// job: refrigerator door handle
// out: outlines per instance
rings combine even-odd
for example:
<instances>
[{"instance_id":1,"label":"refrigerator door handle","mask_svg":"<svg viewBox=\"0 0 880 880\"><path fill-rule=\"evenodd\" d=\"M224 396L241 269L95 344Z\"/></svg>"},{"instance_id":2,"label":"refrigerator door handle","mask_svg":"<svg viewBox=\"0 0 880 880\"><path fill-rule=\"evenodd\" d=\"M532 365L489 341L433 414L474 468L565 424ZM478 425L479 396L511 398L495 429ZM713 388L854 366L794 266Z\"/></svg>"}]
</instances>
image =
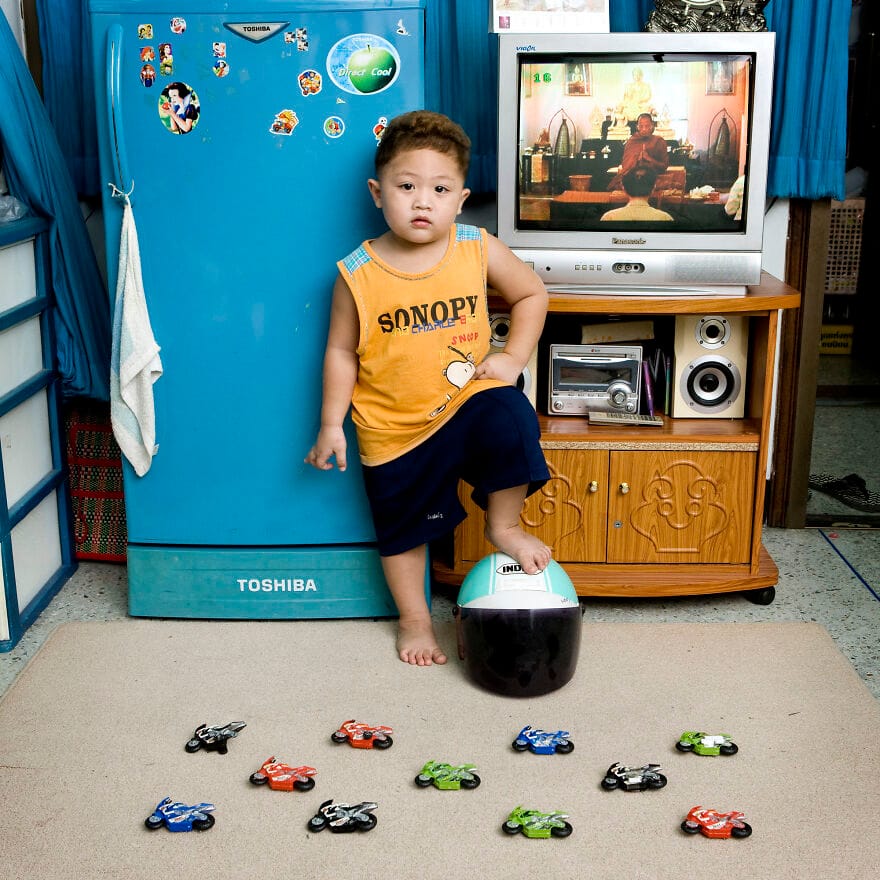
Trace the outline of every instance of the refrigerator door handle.
<instances>
[{"instance_id":1,"label":"refrigerator door handle","mask_svg":"<svg viewBox=\"0 0 880 880\"><path fill-rule=\"evenodd\" d=\"M122 120L122 113L120 75L122 58L122 46L123 30L121 25L117 23L110 26L108 31L106 51L106 88L105 92L106 108L111 132L114 169L118 180L107 184L119 189L113 195L125 195L129 193L129 178Z\"/></svg>"}]
</instances>

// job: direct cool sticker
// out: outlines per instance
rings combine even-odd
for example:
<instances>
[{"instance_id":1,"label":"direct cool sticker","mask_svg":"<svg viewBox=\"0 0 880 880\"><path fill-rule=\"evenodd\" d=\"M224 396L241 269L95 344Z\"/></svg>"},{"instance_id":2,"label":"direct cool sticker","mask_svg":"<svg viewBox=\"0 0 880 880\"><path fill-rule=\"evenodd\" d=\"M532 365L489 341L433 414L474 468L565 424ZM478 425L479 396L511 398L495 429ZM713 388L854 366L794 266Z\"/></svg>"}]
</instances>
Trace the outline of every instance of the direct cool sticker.
<instances>
[{"instance_id":1,"label":"direct cool sticker","mask_svg":"<svg viewBox=\"0 0 880 880\"><path fill-rule=\"evenodd\" d=\"M393 84L400 72L400 58L394 46L384 38L374 34L360 33L345 37L337 42L330 50L327 56L326 66L329 77L336 86L346 92L357 95L366 95L377 94Z\"/></svg>"}]
</instances>

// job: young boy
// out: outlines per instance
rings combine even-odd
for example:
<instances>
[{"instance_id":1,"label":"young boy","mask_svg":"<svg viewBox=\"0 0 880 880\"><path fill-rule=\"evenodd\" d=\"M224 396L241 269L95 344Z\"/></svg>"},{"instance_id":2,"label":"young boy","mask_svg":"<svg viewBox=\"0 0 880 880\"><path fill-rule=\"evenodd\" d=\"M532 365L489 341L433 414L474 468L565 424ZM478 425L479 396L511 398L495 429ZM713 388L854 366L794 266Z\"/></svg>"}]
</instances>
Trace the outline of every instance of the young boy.
<instances>
[{"instance_id":1,"label":"young boy","mask_svg":"<svg viewBox=\"0 0 880 880\"><path fill-rule=\"evenodd\" d=\"M540 337L547 310L547 293L540 279L502 243L481 229L454 223L470 191L464 188L471 142L460 127L441 114L415 110L393 119L383 133L375 158L376 178L368 181L369 192L389 227L380 237L366 242L338 264L324 364L321 428L305 461L319 469L346 468L345 417L351 407L384 574L400 615L397 646L401 661L422 666L447 662L434 633L424 591L427 543L450 532L466 516L456 494L460 478L473 486L472 498L486 511L486 536L497 548L515 558L528 574L544 570L551 558L550 548L519 526L523 500L547 481L549 474L540 445L536 413L515 384ZM508 303L511 325L504 351L489 354L487 283Z\"/></svg>"}]
</instances>

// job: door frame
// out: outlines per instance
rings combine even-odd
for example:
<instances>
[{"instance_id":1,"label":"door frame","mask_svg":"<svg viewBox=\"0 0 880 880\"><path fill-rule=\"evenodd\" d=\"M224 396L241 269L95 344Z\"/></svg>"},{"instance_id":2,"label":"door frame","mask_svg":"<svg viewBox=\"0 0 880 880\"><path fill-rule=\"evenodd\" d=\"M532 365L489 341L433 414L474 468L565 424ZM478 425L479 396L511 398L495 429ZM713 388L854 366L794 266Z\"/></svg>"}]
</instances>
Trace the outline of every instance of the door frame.
<instances>
[{"instance_id":1,"label":"door frame","mask_svg":"<svg viewBox=\"0 0 880 880\"><path fill-rule=\"evenodd\" d=\"M831 211L831 199L816 200L792 199L790 203L789 236L786 256L785 281L801 293L801 308L784 311L780 339L780 352L777 382L777 417L773 451L774 467L766 497L766 521L769 526L788 528L805 527L819 360L819 349Z\"/></svg>"}]
</instances>

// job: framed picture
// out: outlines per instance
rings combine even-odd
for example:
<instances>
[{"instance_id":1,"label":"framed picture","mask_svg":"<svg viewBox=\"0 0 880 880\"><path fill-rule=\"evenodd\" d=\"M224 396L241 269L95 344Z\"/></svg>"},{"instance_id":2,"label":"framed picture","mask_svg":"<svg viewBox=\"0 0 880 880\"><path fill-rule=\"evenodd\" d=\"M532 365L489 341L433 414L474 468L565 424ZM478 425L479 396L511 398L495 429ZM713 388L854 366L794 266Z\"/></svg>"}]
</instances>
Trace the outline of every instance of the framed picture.
<instances>
[{"instance_id":1,"label":"framed picture","mask_svg":"<svg viewBox=\"0 0 880 880\"><path fill-rule=\"evenodd\" d=\"M590 65L585 63L567 63L565 73L565 94L568 96L591 96L592 89Z\"/></svg>"},{"instance_id":2,"label":"framed picture","mask_svg":"<svg viewBox=\"0 0 880 880\"><path fill-rule=\"evenodd\" d=\"M733 65L731 61L711 61L706 63L706 95L729 95L734 93Z\"/></svg>"},{"instance_id":3,"label":"framed picture","mask_svg":"<svg viewBox=\"0 0 880 880\"><path fill-rule=\"evenodd\" d=\"M609 0L532 0L489 0L490 8L489 31L499 33L608 33L610 28Z\"/></svg>"}]
</instances>

